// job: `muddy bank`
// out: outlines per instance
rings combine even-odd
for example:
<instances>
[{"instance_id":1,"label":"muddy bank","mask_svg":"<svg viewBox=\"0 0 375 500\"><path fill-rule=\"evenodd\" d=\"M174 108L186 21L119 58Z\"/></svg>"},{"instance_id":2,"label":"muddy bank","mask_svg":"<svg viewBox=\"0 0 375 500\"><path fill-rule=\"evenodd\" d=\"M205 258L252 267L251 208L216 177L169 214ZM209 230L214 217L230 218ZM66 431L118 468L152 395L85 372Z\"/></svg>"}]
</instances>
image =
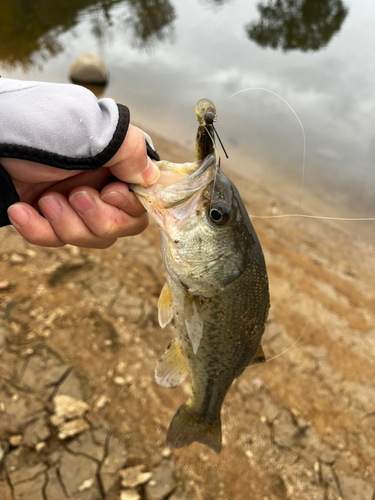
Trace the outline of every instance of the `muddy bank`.
<instances>
[{"instance_id":1,"label":"muddy bank","mask_svg":"<svg viewBox=\"0 0 375 500\"><path fill-rule=\"evenodd\" d=\"M165 448L165 434L172 416L189 392L189 381L172 391L155 385L153 374L155 364L175 334L171 324L163 330L157 324L157 299L166 278L158 246L158 230L153 224L140 236L121 240L108 250L80 250L69 246L61 249L40 249L23 242L11 228L0 230L0 499L111 499L116 497L152 499L297 500L374 499L375 481L375 249L355 239L345 230L322 221L290 219L253 220L266 257L271 289L271 313L263 345L268 358L287 352L262 366L250 368L233 384L222 411L224 446L219 456L199 443L178 451ZM249 213L272 213L274 208L289 210L288 201L269 192L261 186L232 174L231 178L240 190ZM194 160L194 152L164 141L152 134L161 157L178 161ZM68 396L86 404L82 414L55 420L59 396Z\"/></svg>"}]
</instances>

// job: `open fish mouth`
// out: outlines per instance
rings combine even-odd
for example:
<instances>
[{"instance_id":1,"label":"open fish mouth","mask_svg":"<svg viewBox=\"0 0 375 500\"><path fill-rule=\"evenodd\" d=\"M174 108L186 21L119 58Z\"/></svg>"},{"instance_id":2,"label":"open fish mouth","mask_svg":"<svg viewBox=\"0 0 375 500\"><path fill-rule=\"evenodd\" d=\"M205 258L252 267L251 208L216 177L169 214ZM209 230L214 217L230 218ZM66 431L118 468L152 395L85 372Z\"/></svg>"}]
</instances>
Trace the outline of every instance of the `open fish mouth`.
<instances>
[{"instance_id":1,"label":"open fish mouth","mask_svg":"<svg viewBox=\"0 0 375 500\"><path fill-rule=\"evenodd\" d=\"M195 194L205 188L213 179L216 167L216 158L213 153L203 160L192 163L177 164L165 161L155 162L161 173L158 182L153 185L146 188L138 185L130 185L131 188L150 213L152 213L150 205L162 209L166 209L171 208L183 203Z\"/></svg>"}]
</instances>

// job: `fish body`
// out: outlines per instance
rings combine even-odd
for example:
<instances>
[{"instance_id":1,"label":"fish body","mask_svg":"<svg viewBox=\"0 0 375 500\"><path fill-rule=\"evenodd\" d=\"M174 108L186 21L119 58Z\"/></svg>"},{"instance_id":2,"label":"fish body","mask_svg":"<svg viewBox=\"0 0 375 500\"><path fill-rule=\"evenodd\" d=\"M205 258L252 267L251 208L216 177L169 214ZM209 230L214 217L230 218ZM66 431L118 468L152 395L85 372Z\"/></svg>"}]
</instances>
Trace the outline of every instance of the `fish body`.
<instances>
[{"instance_id":1,"label":"fish body","mask_svg":"<svg viewBox=\"0 0 375 500\"><path fill-rule=\"evenodd\" d=\"M181 406L173 418L167 434L167 445L178 448L196 441L206 444L217 452L221 451L221 427L220 412L225 397L233 381L251 364L265 360L260 344L269 308L269 293L267 271L261 247L238 191L231 181L218 167L215 154L210 154L203 160L190 164L179 165L167 162L157 162L161 171L160 183L148 188L132 187L137 196L159 225L163 258L167 271L167 282L162 291L159 301L159 322L163 328L174 317L177 336L157 365L155 374L157 383L167 387L176 387L191 373L191 395L186 403Z\"/></svg>"}]
</instances>

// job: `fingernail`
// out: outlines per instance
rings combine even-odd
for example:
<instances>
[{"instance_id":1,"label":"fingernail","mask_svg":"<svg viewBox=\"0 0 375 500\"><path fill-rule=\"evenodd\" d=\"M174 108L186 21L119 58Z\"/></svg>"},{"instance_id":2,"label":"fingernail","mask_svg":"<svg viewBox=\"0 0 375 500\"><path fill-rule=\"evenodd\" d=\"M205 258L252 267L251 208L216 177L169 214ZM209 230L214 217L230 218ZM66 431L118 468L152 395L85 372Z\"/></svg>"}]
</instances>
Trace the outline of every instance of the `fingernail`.
<instances>
[{"instance_id":1,"label":"fingernail","mask_svg":"<svg viewBox=\"0 0 375 500\"><path fill-rule=\"evenodd\" d=\"M141 173L142 177L144 180L146 185L150 185L153 184L159 179L160 175L160 171L156 165L152 162L150 158L148 158L148 165L145 170Z\"/></svg>"},{"instance_id":2,"label":"fingernail","mask_svg":"<svg viewBox=\"0 0 375 500\"><path fill-rule=\"evenodd\" d=\"M39 200L38 204L45 217L50 220L54 219L60 215L62 211L62 208L59 202L55 196L45 196Z\"/></svg>"},{"instance_id":3,"label":"fingernail","mask_svg":"<svg viewBox=\"0 0 375 500\"><path fill-rule=\"evenodd\" d=\"M119 207L128 204L126 198L121 194L117 191L112 191L114 192L107 193L101 196L101 200L112 205Z\"/></svg>"},{"instance_id":4,"label":"fingernail","mask_svg":"<svg viewBox=\"0 0 375 500\"><path fill-rule=\"evenodd\" d=\"M9 207L7 211L9 219L14 226L22 227L22 226L26 225L30 218L30 215L22 206L18 205L14 205L10 207Z\"/></svg>"},{"instance_id":5,"label":"fingernail","mask_svg":"<svg viewBox=\"0 0 375 500\"><path fill-rule=\"evenodd\" d=\"M95 200L89 192L84 191L80 191L73 194L69 199L70 202L80 215L85 215L92 210L95 206Z\"/></svg>"}]
</instances>

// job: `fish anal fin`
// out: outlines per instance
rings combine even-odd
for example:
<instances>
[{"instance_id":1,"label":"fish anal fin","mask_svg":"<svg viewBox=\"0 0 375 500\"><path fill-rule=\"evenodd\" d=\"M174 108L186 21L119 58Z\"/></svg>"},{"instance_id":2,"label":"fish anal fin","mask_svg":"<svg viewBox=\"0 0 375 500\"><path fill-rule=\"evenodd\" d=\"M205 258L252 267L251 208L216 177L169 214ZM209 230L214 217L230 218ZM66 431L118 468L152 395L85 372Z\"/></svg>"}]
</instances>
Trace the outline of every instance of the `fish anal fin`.
<instances>
[{"instance_id":1,"label":"fish anal fin","mask_svg":"<svg viewBox=\"0 0 375 500\"><path fill-rule=\"evenodd\" d=\"M262 363L266 362L266 358L261 344L259 344L258 348L256 352L256 353L252 359L250 364L252 365L255 364Z\"/></svg>"},{"instance_id":2,"label":"fish anal fin","mask_svg":"<svg viewBox=\"0 0 375 500\"><path fill-rule=\"evenodd\" d=\"M200 305L199 301L199 297L187 295L184 300L185 318L185 323L186 327L192 346L194 354L198 354L197 353L203 333L203 321L201 315Z\"/></svg>"},{"instance_id":3,"label":"fish anal fin","mask_svg":"<svg viewBox=\"0 0 375 500\"><path fill-rule=\"evenodd\" d=\"M174 314L173 301L171 291L168 283L165 283L162 289L158 302L158 318L159 324L163 329L172 319Z\"/></svg>"},{"instance_id":4,"label":"fish anal fin","mask_svg":"<svg viewBox=\"0 0 375 500\"><path fill-rule=\"evenodd\" d=\"M174 415L167 433L167 445L174 448L179 448L190 445L195 441L204 444L212 449L217 453L220 453L222 445L221 440L221 425L220 416L218 416L217 420L212 424L191 412L186 404L183 404Z\"/></svg>"},{"instance_id":5,"label":"fish anal fin","mask_svg":"<svg viewBox=\"0 0 375 500\"><path fill-rule=\"evenodd\" d=\"M181 384L185 379L189 373L189 371L177 339L174 339L162 357L158 362L155 371L155 379L158 384L165 387L173 388Z\"/></svg>"}]
</instances>

